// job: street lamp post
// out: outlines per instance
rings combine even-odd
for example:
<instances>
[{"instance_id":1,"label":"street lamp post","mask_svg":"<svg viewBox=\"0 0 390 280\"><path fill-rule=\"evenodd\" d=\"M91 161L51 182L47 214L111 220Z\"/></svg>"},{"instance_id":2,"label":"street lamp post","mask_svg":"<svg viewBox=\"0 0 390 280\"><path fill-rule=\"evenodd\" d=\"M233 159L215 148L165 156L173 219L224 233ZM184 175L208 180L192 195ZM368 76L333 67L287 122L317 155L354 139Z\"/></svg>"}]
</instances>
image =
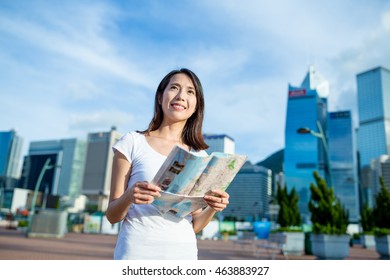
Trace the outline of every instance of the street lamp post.
<instances>
[{"instance_id":1,"label":"street lamp post","mask_svg":"<svg viewBox=\"0 0 390 280\"><path fill-rule=\"evenodd\" d=\"M322 128L321 124L318 120L317 122L318 132L316 132L306 127L299 128L296 133L303 134L310 134L313 136L321 139L324 147L325 155L326 166L325 170L326 174L328 177L328 182L331 188L332 187L333 187L331 175L330 161L329 157L329 153L327 141L326 137Z\"/></svg>"},{"instance_id":2,"label":"street lamp post","mask_svg":"<svg viewBox=\"0 0 390 280\"><path fill-rule=\"evenodd\" d=\"M47 158L41 170L37 181L35 187L33 197L31 203L31 209L29 213L28 220L28 224L26 234L27 238L30 232L31 228L32 218L34 214L35 210L35 206L38 192L40 186L43 179L43 177L46 171L54 167L54 165L50 165L50 158Z\"/></svg>"}]
</instances>

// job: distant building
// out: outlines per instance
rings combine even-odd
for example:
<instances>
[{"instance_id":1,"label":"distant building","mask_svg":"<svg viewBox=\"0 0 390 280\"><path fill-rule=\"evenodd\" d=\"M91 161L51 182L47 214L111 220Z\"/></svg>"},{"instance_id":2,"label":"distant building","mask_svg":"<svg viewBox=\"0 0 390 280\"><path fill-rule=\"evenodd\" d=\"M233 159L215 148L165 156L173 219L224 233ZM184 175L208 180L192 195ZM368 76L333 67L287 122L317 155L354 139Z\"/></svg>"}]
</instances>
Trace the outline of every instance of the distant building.
<instances>
[{"instance_id":1,"label":"distant building","mask_svg":"<svg viewBox=\"0 0 390 280\"><path fill-rule=\"evenodd\" d=\"M360 183L359 188L360 196L360 204L362 207L365 203L368 207L373 208L374 206L374 199L372 182L373 178L372 177L372 173L373 173L370 166L364 166L366 167L361 167L359 171L359 181Z\"/></svg>"},{"instance_id":2,"label":"distant building","mask_svg":"<svg viewBox=\"0 0 390 280\"><path fill-rule=\"evenodd\" d=\"M349 212L349 218L351 222L359 222L360 213L358 185L357 162L355 136L350 111L339 111L337 112L330 112L328 116L328 120L329 152L332 181L334 189L335 195L339 198L341 202Z\"/></svg>"},{"instance_id":3,"label":"distant building","mask_svg":"<svg viewBox=\"0 0 390 280\"><path fill-rule=\"evenodd\" d=\"M0 132L0 188L7 189L12 189L16 187L19 179L20 179L21 155L22 146L23 142L22 138L18 136L15 130L5 131Z\"/></svg>"},{"instance_id":4,"label":"distant building","mask_svg":"<svg viewBox=\"0 0 390 280\"><path fill-rule=\"evenodd\" d=\"M22 187L25 189L35 190L37 182L46 161L48 161L50 168L44 171L42 180L38 190L39 192L58 197L67 196L75 198L81 193L82 179L82 175L84 170L85 154L85 142L74 138L70 139L53 140L41 141L34 141L30 143L28 154L24 160L21 183Z\"/></svg>"},{"instance_id":5,"label":"distant building","mask_svg":"<svg viewBox=\"0 0 390 280\"><path fill-rule=\"evenodd\" d=\"M207 145L210 147L206 150L209 154L213 152L221 152L231 154L235 154L235 144L234 139L224 134L204 134L204 138Z\"/></svg>"},{"instance_id":6,"label":"distant building","mask_svg":"<svg viewBox=\"0 0 390 280\"><path fill-rule=\"evenodd\" d=\"M272 189L271 193L273 197L276 193L277 187L278 182L281 186L285 186L283 170L284 154L284 149L282 149L272 154L263 160L255 164L261 166L262 166L271 170L272 172Z\"/></svg>"},{"instance_id":7,"label":"distant building","mask_svg":"<svg viewBox=\"0 0 390 280\"><path fill-rule=\"evenodd\" d=\"M283 168L285 177L285 184L289 190L295 188L300 197L298 205L301 214L306 222L309 218L310 214L308 208L308 202L310 198L309 186L314 181L313 172L316 171L329 182L329 174L327 166L326 153L322 140L311 135L298 134L297 130L301 128L307 128L314 131L318 131L319 127L326 133L327 129L326 125L327 111L327 97L329 93L329 83L311 66L300 87L294 87L289 85L288 91L287 112L286 116L285 137L284 164Z\"/></svg>"},{"instance_id":8,"label":"distant building","mask_svg":"<svg viewBox=\"0 0 390 280\"><path fill-rule=\"evenodd\" d=\"M281 187L284 187L285 186L285 182L284 173L282 172L278 172L280 173L275 174L274 178L275 182L275 185L276 187L273 194L274 195L276 196L277 187L278 183Z\"/></svg>"},{"instance_id":9,"label":"distant building","mask_svg":"<svg viewBox=\"0 0 390 280\"><path fill-rule=\"evenodd\" d=\"M382 177L383 180L385 185L390 192L390 155L381 155L381 156L377 158L372 160L370 165L371 173L370 180L371 178L372 194L374 198L378 193L379 192L381 187L379 178Z\"/></svg>"},{"instance_id":10,"label":"distant building","mask_svg":"<svg viewBox=\"0 0 390 280\"><path fill-rule=\"evenodd\" d=\"M26 208L28 197L31 196L32 191L30 190L23 189L17 188L15 188L11 190L5 190L3 193L3 197L0 198L0 209L6 209L7 212L11 212L14 214L16 213L18 209L21 210Z\"/></svg>"},{"instance_id":11,"label":"distant building","mask_svg":"<svg viewBox=\"0 0 390 280\"><path fill-rule=\"evenodd\" d=\"M227 208L221 213L226 217L234 217L239 220L248 220L246 221L260 220L267 217L269 210L269 201L271 190L271 170L265 168L260 166L254 165L247 161L236 176L227 190L230 196L229 200L230 202Z\"/></svg>"},{"instance_id":12,"label":"distant building","mask_svg":"<svg viewBox=\"0 0 390 280\"><path fill-rule=\"evenodd\" d=\"M89 205L99 211L104 211L107 209L111 183L111 176L113 156L112 146L120 139L121 135L117 132L115 126L108 132L89 133L87 141L87 149L85 167L83 182L82 193L87 196Z\"/></svg>"}]
</instances>

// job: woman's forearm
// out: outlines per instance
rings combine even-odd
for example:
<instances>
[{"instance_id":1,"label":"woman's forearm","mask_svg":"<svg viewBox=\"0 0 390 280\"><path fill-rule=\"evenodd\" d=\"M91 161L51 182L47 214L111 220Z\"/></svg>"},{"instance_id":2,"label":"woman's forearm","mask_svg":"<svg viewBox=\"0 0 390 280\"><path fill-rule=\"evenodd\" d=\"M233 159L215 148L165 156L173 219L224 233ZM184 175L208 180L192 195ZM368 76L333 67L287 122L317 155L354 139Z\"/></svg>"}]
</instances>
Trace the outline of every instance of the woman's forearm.
<instances>
[{"instance_id":1,"label":"woman's forearm","mask_svg":"<svg viewBox=\"0 0 390 280\"><path fill-rule=\"evenodd\" d=\"M204 210L199 213L193 215L193 228L195 233L197 233L201 231L211 220L217 211L212 208L209 206L207 206Z\"/></svg>"},{"instance_id":2,"label":"woman's forearm","mask_svg":"<svg viewBox=\"0 0 390 280\"><path fill-rule=\"evenodd\" d=\"M123 220L125 217L131 205L130 197L129 197L124 194L116 200L110 201L106 212L106 216L108 220L111 224L114 224Z\"/></svg>"}]
</instances>

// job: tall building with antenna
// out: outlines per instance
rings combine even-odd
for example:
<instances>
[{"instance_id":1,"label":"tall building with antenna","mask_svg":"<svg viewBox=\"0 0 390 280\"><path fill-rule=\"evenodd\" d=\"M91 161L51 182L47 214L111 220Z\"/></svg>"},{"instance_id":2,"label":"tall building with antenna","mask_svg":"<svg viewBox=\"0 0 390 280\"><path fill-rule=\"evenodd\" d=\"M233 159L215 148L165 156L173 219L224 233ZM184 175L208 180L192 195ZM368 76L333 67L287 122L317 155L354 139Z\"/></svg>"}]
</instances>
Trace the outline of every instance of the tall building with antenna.
<instances>
[{"instance_id":1,"label":"tall building with antenna","mask_svg":"<svg viewBox=\"0 0 390 280\"><path fill-rule=\"evenodd\" d=\"M289 85L288 90L287 112L286 116L285 137L284 163L285 183L288 189L295 188L300 198L298 207L304 219L309 220L308 202L310 198L310 193L309 189L310 185L313 181L313 172L318 171L321 176L329 179L325 171L327 163L324 144L320 139L297 133L298 129L303 127L318 131L321 127L322 131L326 131L327 106L327 98L329 94L329 85L328 81L324 79L322 75L316 71L314 67L310 66L309 70L300 86L296 87Z\"/></svg>"}]
</instances>

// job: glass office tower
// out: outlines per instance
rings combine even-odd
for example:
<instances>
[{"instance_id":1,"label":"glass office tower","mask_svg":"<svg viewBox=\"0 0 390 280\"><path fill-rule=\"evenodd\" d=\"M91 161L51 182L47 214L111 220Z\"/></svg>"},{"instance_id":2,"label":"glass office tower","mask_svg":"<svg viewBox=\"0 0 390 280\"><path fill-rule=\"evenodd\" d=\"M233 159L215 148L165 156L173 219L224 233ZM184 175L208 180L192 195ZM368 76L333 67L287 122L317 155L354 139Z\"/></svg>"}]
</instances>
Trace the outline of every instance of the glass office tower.
<instances>
[{"instance_id":1,"label":"glass office tower","mask_svg":"<svg viewBox=\"0 0 390 280\"><path fill-rule=\"evenodd\" d=\"M335 195L339 198L341 202L348 211L350 220L352 222L359 222L359 216L358 186L357 169L357 162L355 149L354 132L351 115L350 111L329 112L328 120L329 152L331 172Z\"/></svg>"},{"instance_id":2,"label":"glass office tower","mask_svg":"<svg viewBox=\"0 0 390 280\"><path fill-rule=\"evenodd\" d=\"M390 70L382 67L378 67L359 74L357 76L358 109L359 115L358 149L360 156L360 182L361 192L363 196L363 203L367 203L371 208L373 205L373 192L370 183L372 181L370 169L370 164L372 160L376 159L382 155L390 155Z\"/></svg>"},{"instance_id":3,"label":"glass office tower","mask_svg":"<svg viewBox=\"0 0 390 280\"><path fill-rule=\"evenodd\" d=\"M319 125L326 133L327 97L329 90L328 82L311 66L306 76L300 87L294 87L289 84L288 93L287 112L286 116L285 139L284 164L285 182L288 189L295 188L300 198L298 205L302 216L306 223L309 219L308 202L310 198L310 184L314 181L313 172L318 171L320 176L327 178L325 173L326 157L323 141L321 139L309 134L300 134L296 131L300 128L307 128L318 133Z\"/></svg>"},{"instance_id":4,"label":"glass office tower","mask_svg":"<svg viewBox=\"0 0 390 280\"><path fill-rule=\"evenodd\" d=\"M390 154L390 70L382 67L378 67L357 75L358 106L359 114L359 122L358 145L360 156L361 167L369 166L372 159L375 159L381 155L386 154Z\"/></svg>"},{"instance_id":5,"label":"glass office tower","mask_svg":"<svg viewBox=\"0 0 390 280\"><path fill-rule=\"evenodd\" d=\"M17 135L15 129L10 131L4 131L0 132L0 188L8 189L12 189L15 187L20 176L20 172L21 154L23 139Z\"/></svg>"}]
</instances>

